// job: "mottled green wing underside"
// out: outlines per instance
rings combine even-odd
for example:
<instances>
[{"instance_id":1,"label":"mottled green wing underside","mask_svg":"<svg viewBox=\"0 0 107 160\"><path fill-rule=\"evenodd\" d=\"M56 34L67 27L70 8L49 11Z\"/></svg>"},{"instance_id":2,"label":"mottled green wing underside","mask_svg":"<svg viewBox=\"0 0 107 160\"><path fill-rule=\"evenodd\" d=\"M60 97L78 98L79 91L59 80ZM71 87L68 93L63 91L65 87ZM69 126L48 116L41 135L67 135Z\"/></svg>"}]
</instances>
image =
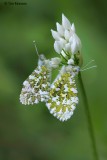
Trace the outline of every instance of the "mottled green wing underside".
<instances>
[{"instance_id":1,"label":"mottled green wing underside","mask_svg":"<svg viewBox=\"0 0 107 160\"><path fill-rule=\"evenodd\" d=\"M65 121L70 118L73 114L75 108L78 103L77 90L75 81L74 76L72 76L70 72L65 72L67 73L63 73L63 74L58 76L51 86L51 89L49 93L49 98L46 104L46 105L50 112L52 114L61 121Z\"/></svg>"},{"instance_id":2,"label":"mottled green wing underside","mask_svg":"<svg viewBox=\"0 0 107 160\"><path fill-rule=\"evenodd\" d=\"M47 66L38 66L27 79L23 82L23 86L20 96L20 102L23 104L27 105L32 104L36 104L40 102L40 101L42 102L46 102L48 98L50 85L50 75L49 70L45 67Z\"/></svg>"}]
</instances>

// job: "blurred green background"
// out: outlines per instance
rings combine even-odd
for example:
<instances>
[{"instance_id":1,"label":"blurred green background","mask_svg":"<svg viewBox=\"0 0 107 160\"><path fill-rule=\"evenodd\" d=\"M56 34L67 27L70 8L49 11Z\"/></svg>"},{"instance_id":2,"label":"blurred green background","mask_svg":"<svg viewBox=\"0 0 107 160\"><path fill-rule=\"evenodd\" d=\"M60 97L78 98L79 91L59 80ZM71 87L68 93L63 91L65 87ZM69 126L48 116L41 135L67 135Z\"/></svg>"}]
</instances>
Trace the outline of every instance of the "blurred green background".
<instances>
[{"instance_id":1,"label":"blurred green background","mask_svg":"<svg viewBox=\"0 0 107 160\"><path fill-rule=\"evenodd\" d=\"M77 33L82 42L82 52L84 60L84 64L87 64L93 58L97 67L96 69L92 69L82 72L82 77L88 98L97 146L100 160L107 160L107 1L105 0L44 0L32 0L30 1L24 0L28 5L7 5L3 2L11 2L13 1L0 0L0 160L72 160L93 160L92 148L88 131L87 120L84 110L84 106L82 100L81 91L78 86L80 102L72 118L66 122L63 123L59 121L50 114L44 103L32 106L25 106L19 103L19 95L22 87L22 83L35 68L37 65L37 57L33 43L34 39L38 47L39 53L44 53L47 58L58 56L54 51L53 46L54 41L51 35L50 29L56 29L55 24L57 21L61 23L61 14L64 13L70 21L75 23ZM19 0L15 2L24 2Z\"/></svg>"}]
</instances>

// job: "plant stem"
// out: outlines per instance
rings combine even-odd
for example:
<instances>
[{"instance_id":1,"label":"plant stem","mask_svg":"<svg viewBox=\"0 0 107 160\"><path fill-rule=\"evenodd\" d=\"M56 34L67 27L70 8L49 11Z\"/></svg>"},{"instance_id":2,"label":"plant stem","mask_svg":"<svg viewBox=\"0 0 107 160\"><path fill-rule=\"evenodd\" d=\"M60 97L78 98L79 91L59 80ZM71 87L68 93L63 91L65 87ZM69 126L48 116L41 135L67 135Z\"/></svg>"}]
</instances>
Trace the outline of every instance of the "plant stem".
<instances>
[{"instance_id":1,"label":"plant stem","mask_svg":"<svg viewBox=\"0 0 107 160\"><path fill-rule=\"evenodd\" d=\"M97 151L95 138L94 133L93 127L92 123L91 116L89 108L89 106L88 102L87 97L83 83L81 75L80 71L78 77L79 75L79 81L82 93L83 97L82 95L84 104L86 116L87 118L88 128L91 140L93 150L94 160L99 160L98 152Z\"/></svg>"}]
</instances>

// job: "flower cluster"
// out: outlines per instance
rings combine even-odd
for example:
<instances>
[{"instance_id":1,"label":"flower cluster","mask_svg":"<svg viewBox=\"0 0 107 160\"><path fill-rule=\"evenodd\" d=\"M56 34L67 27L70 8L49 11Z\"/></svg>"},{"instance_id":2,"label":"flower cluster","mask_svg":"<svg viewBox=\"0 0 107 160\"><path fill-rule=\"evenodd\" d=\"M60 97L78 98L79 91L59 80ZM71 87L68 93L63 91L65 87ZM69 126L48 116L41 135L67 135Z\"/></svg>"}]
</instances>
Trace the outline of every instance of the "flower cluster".
<instances>
[{"instance_id":1,"label":"flower cluster","mask_svg":"<svg viewBox=\"0 0 107 160\"><path fill-rule=\"evenodd\" d=\"M49 60L44 57L44 55L39 55L39 59L37 68L36 68L30 76L24 81L22 90L20 96L20 102L23 104L27 105L32 104L36 104L40 102L45 102L47 107L49 110L51 114L52 114L61 121L65 121L69 119L72 116L77 104L79 100L77 94L78 93L75 80L75 77L78 73L80 69L80 66L82 62L81 54L80 49L81 51L81 42L75 32L75 28L74 24L71 24L69 20L62 13L62 26L58 23L56 23L57 29L57 31L51 30L53 38L55 39L54 46L55 51L60 55L60 58L56 57L52 58ZM58 69L61 68L58 75L52 83L51 82L51 74L53 69Z\"/></svg>"},{"instance_id":2,"label":"flower cluster","mask_svg":"<svg viewBox=\"0 0 107 160\"><path fill-rule=\"evenodd\" d=\"M73 22L72 26L70 22L64 15L63 13L62 16L62 25L61 25L58 23L56 23L57 31L51 30L53 38L55 39L54 46L55 51L59 54L60 54L66 58L67 58L67 55L70 60L70 58L73 59L69 61L70 64L74 63L73 62L74 55L80 53L81 47L81 42L79 38L76 34L75 31L75 27Z\"/></svg>"}]
</instances>

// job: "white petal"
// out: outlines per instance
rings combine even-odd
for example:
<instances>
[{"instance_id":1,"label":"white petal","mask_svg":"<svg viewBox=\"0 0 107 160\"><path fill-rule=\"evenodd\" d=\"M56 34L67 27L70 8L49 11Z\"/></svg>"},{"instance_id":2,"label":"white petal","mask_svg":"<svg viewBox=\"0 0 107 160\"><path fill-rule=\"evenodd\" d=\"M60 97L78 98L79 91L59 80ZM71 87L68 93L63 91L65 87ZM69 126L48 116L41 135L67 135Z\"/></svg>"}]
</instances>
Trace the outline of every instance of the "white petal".
<instances>
[{"instance_id":1,"label":"white petal","mask_svg":"<svg viewBox=\"0 0 107 160\"><path fill-rule=\"evenodd\" d=\"M53 38L56 40L59 40L60 36L59 33L53 30L51 30Z\"/></svg>"},{"instance_id":2,"label":"white petal","mask_svg":"<svg viewBox=\"0 0 107 160\"><path fill-rule=\"evenodd\" d=\"M72 31L75 32L75 27L74 23L72 23L71 28Z\"/></svg>"},{"instance_id":3,"label":"white petal","mask_svg":"<svg viewBox=\"0 0 107 160\"><path fill-rule=\"evenodd\" d=\"M71 35L70 36L70 32L67 30L65 30L64 35L66 40L69 40Z\"/></svg>"},{"instance_id":4,"label":"white petal","mask_svg":"<svg viewBox=\"0 0 107 160\"><path fill-rule=\"evenodd\" d=\"M72 54L76 54L75 53L77 50L77 45L75 39L71 45L71 50Z\"/></svg>"},{"instance_id":5,"label":"white petal","mask_svg":"<svg viewBox=\"0 0 107 160\"><path fill-rule=\"evenodd\" d=\"M60 41L62 44L63 49L64 47L67 42L65 39L61 38L60 37Z\"/></svg>"},{"instance_id":6,"label":"white petal","mask_svg":"<svg viewBox=\"0 0 107 160\"><path fill-rule=\"evenodd\" d=\"M64 30L63 26L58 23L56 23L58 33L62 36L64 35Z\"/></svg>"},{"instance_id":7,"label":"white petal","mask_svg":"<svg viewBox=\"0 0 107 160\"><path fill-rule=\"evenodd\" d=\"M63 15L65 14L62 14L62 26L66 29L70 29L71 28L71 24L69 20Z\"/></svg>"},{"instance_id":8,"label":"white petal","mask_svg":"<svg viewBox=\"0 0 107 160\"><path fill-rule=\"evenodd\" d=\"M71 44L69 43L68 42L65 46L65 51L70 52L71 50Z\"/></svg>"},{"instance_id":9,"label":"white petal","mask_svg":"<svg viewBox=\"0 0 107 160\"><path fill-rule=\"evenodd\" d=\"M73 43L73 36L71 36L69 40L70 43Z\"/></svg>"},{"instance_id":10,"label":"white petal","mask_svg":"<svg viewBox=\"0 0 107 160\"><path fill-rule=\"evenodd\" d=\"M69 41L71 44L71 52L74 54L79 51L81 50L81 42L77 35L74 33L72 37L71 37Z\"/></svg>"},{"instance_id":11,"label":"white petal","mask_svg":"<svg viewBox=\"0 0 107 160\"><path fill-rule=\"evenodd\" d=\"M78 46L79 52L81 49L81 42L78 36L75 34L76 40Z\"/></svg>"},{"instance_id":12,"label":"white petal","mask_svg":"<svg viewBox=\"0 0 107 160\"><path fill-rule=\"evenodd\" d=\"M62 50L62 43L59 41L55 41L54 46L55 51L60 54Z\"/></svg>"}]
</instances>

